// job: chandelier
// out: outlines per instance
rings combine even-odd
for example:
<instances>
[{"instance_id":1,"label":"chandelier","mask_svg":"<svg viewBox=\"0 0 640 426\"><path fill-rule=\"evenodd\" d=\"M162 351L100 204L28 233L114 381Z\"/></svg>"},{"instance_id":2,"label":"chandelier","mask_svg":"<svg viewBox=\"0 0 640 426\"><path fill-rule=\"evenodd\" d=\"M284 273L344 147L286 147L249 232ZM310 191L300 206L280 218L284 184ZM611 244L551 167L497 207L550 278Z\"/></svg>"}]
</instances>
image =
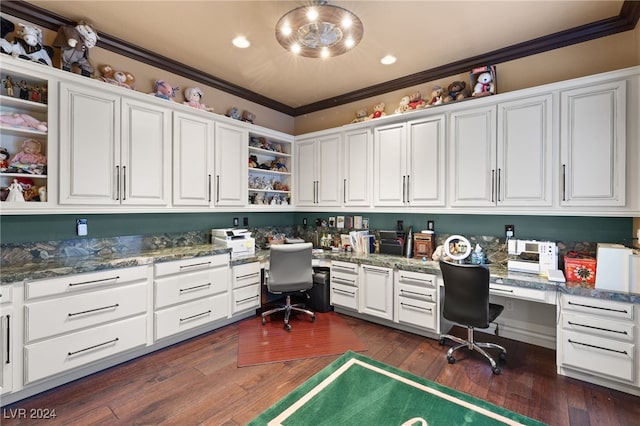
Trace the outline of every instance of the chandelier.
<instances>
[{"instance_id":1,"label":"chandelier","mask_svg":"<svg viewBox=\"0 0 640 426\"><path fill-rule=\"evenodd\" d=\"M354 47L361 41L363 33L363 25L360 19L353 13L341 7L327 4L327 0L315 1L310 6L302 6L294 9L285 14L277 23L275 32L278 42L287 50L301 56L313 58L326 58L341 55Z\"/></svg>"}]
</instances>

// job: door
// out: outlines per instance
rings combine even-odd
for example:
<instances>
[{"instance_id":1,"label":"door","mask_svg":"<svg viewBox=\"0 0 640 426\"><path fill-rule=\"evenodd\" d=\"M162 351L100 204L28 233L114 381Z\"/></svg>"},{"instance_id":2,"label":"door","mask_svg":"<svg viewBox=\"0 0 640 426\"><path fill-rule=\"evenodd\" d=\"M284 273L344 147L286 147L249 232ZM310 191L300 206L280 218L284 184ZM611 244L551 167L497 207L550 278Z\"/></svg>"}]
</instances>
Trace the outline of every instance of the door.
<instances>
[{"instance_id":1,"label":"door","mask_svg":"<svg viewBox=\"0 0 640 426\"><path fill-rule=\"evenodd\" d=\"M359 312L390 320L393 320L393 270L389 268L385 268L366 265L361 266L360 290L361 294L360 302L361 304Z\"/></svg>"},{"instance_id":2,"label":"door","mask_svg":"<svg viewBox=\"0 0 640 426\"><path fill-rule=\"evenodd\" d=\"M373 153L373 145L370 129L364 129L345 133L344 138L344 147L343 156L344 160L343 169L343 206L369 206L371 202L371 184Z\"/></svg>"},{"instance_id":3,"label":"door","mask_svg":"<svg viewBox=\"0 0 640 426\"><path fill-rule=\"evenodd\" d=\"M426 119L408 122L407 176L406 180L407 192L407 205L414 206L444 206L445 202L445 121L444 115L437 115Z\"/></svg>"},{"instance_id":4,"label":"door","mask_svg":"<svg viewBox=\"0 0 640 426\"><path fill-rule=\"evenodd\" d=\"M341 139L340 134L336 134L323 137L318 139L317 143L318 147L317 154L318 154L316 172L317 170L317 205L324 206L340 206L340 188L341 184L340 175L340 143Z\"/></svg>"},{"instance_id":5,"label":"door","mask_svg":"<svg viewBox=\"0 0 640 426\"><path fill-rule=\"evenodd\" d=\"M406 165L406 124L401 123L380 127L374 128L374 167L373 171L374 179L374 205L379 206L401 206L405 205L406 199L406 182L407 178Z\"/></svg>"},{"instance_id":6,"label":"door","mask_svg":"<svg viewBox=\"0 0 640 426\"><path fill-rule=\"evenodd\" d=\"M314 139L306 140L296 141L296 150L297 154L296 161L296 167L297 171L296 175L297 183L295 188L296 192L297 205L302 206L315 206L317 202L317 187L315 166L316 152L316 144Z\"/></svg>"},{"instance_id":7,"label":"door","mask_svg":"<svg viewBox=\"0 0 640 426\"><path fill-rule=\"evenodd\" d=\"M221 206L243 206L248 203L247 194L247 149L248 133L243 128L220 123L216 123L215 132L215 204Z\"/></svg>"},{"instance_id":8,"label":"door","mask_svg":"<svg viewBox=\"0 0 640 426\"><path fill-rule=\"evenodd\" d=\"M177 205L198 206L208 206L212 205L213 151L214 147L213 136L213 121L181 113L174 112L173 127L173 204Z\"/></svg>"}]
</instances>

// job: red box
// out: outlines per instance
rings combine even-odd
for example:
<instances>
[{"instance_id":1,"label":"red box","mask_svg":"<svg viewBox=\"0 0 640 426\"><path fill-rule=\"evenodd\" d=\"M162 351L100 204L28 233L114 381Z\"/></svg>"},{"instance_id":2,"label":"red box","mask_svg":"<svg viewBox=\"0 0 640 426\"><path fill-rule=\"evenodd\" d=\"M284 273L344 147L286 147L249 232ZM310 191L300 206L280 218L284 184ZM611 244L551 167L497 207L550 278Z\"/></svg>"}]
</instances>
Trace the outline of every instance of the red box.
<instances>
[{"instance_id":1,"label":"red box","mask_svg":"<svg viewBox=\"0 0 640 426\"><path fill-rule=\"evenodd\" d=\"M583 252L569 251L564 257L564 268L566 280L568 282L579 282L593 286L595 285L596 270L597 262L594 253L588 252Z\"/></svg>"}]
</instances>

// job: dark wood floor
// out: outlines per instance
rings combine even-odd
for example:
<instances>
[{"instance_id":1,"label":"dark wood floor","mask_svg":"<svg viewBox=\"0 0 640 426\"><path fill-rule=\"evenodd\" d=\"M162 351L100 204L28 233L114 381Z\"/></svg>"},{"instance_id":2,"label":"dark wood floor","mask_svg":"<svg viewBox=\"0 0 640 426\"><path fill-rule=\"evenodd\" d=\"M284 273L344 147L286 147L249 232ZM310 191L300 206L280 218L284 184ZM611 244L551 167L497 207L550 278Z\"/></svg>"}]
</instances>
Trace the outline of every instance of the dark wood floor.
<instances>
[{"instance_id":1,"label":"dark wood floor","mask_svg":"<svg viewBox=\"0 0 640 426\"><path fill-rule=\"evenodd\" d=\"M333 356L240 368L236 366L238 323L151 354L3 408L2 425L39 424L33 420L8 419L11 409L55 409L57 417L41 423L74 425L119 424L243 425L337 358ZM364 355L552 425L638 425L640 417L640 398L557 375L555 367L555 351L491 336L491 340L505 345L510 353L501 375L495 376L484 359L474 355L457 355L458 362L450 366L445 359L445 349L437 341L344 316L345 320L368 347Z\"/></svg>"}]
</instances>

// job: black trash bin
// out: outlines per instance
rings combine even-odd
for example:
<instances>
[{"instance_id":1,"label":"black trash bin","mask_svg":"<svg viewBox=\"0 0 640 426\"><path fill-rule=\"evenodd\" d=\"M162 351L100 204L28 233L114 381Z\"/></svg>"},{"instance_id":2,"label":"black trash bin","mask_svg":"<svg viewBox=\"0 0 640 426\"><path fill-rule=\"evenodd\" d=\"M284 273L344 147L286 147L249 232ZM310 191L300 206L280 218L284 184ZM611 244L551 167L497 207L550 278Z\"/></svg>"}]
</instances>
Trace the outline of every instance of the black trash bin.
<instances>
[{"instance_id":1,"label":"black trash bin","mask_svg":"<svg viewBox=\"0 0 640 426\"><path fill-rule=\"evenodd\" d=\"M310 299L307 304L311 311L323 313L333 310L333 308L330 303L330 268L326 267L313 267L313 280L314 284L312 288L309 292Z\"/></svg>"}]
</instances>

